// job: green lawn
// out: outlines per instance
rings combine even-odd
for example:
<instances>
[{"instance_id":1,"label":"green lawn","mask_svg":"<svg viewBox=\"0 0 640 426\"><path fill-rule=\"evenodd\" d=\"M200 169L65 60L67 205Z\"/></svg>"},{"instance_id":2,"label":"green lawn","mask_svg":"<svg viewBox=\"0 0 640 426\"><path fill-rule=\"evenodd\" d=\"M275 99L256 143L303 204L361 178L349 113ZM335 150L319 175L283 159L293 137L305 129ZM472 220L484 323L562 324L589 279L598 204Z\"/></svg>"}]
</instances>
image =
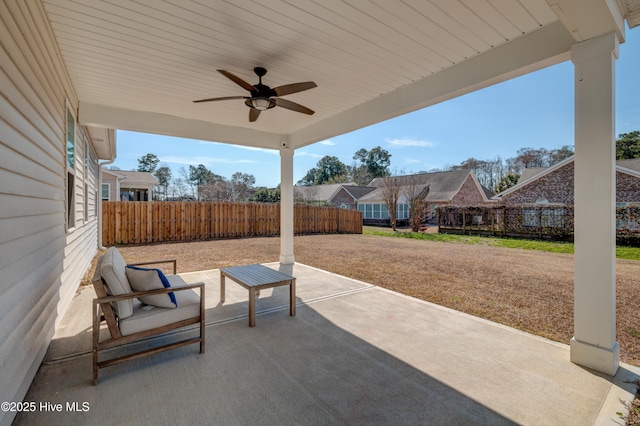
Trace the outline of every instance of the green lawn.
<instances>
[{"instance_id":1,"label":"green lawn","mask_svg":"<svg viewBox=\"0 0 640 426\"><path fill-rule=\"evenodd\" d=\"M367 235L374 235L403 238L407 238L439 242L454 242L472 245L485 245L497 247L515 248L536 250L560 253L574 254L574 244L566 242L557 242L533 240L510 238L502 238L479 236L456 235L452 234L423 233L401 230L394 232L391 229L365 226L362 232ZM622 259L640 260L640 248L634 247L616 247L616 257Z\"/></svg>"}]
</instances>

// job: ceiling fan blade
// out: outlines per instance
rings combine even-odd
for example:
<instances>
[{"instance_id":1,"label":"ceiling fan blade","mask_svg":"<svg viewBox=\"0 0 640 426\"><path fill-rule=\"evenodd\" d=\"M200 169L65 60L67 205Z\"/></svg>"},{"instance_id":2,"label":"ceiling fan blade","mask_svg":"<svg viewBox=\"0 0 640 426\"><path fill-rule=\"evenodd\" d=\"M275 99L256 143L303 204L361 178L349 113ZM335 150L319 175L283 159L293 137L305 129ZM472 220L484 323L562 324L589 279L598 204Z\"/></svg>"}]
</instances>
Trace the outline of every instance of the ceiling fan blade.
<instances>
[{"instance_id":1,"label":"ceiling fan blade","mask_svg":"<svg viewBox=\"0 0 640 426\"><path fill-rule=\"evenodd\" d=\"M284 85L273 88L277 96L282 96L303 91L317 87L317 83L310 81L308 82L303 82Z\"/></svg>"},{"instance_id":2,"label":"ceiling fan blade","mask_svg":"<svg viewBox=\"0 0 640 426\"><path fill-rule=\"evenodd\" d=\"M250 84L241 78L225 70L219 70L221 69L217 70L217 71L246 90L250 91L254 91L256 90L254 86Z\"/></svg>"},{"instance_id":3,"label":"ceiling fan blade","mask_svg":"<svg viewBox=\"0 0 640 426\"><path fill-rule=\"evenodd\" d=\"M252 107L250 107L249 112L249 121L251 122L255 122L258 118L260 114L261 111Z\"/></svg>"},{"instance_id":4,"label":"ceiling fan blade","mask_svg":"<svg viewBox=\"0 0 640 426\"><path fill-rule=\"evenodd\" d=\"M281 107L298 112L310 115L314 114L314 111L308 108L294 102L283 99L277 98L273 99L277 106Z\"/></svg>"},{"instance_id":5,"label":"ceiling fan blade","mask_svg":"<svg viewBox=\"0 0 640 426\"><path fill-rule=\"evenodd\" d=\"M195 100L192 102L197 103L201 102L220 101L226 100L243 99L248 99L248 97L240 96L230 96L228 97L209 98L207 99Z\"/></svg>"}]
</instances>

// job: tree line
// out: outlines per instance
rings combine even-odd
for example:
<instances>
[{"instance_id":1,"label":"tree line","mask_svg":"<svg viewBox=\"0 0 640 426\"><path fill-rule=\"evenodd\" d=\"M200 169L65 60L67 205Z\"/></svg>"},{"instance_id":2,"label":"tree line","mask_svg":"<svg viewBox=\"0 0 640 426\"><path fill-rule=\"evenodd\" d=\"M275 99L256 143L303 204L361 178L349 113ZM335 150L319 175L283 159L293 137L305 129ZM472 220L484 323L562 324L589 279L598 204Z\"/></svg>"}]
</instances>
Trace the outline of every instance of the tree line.
<instances>
[{"instance_id":1,"label":"tree line","mask_svg":"<svg viewBox=\"0 0 640 426\"><path fill-rule=\"evenodd\" d=\"M515 157L504 160L499 157L492 160L482 160L471 157L457 165L448 165L441 169L434 169L416 172L417 174L422 173L467 169L473 170L480 183L490 189L495 189L505 177L511 175L515 182L525 168L536 167L548 167L572 155L574 150L569 145L558 149L548 150L544 148L521 148ZM335 183L354 182L362 186L366 186L375 178L391 176L390 166L392 154L378 146L368 151L362 148L356 152L352 158L357 161L351 166L347 166L335 156L325 156L296 184L300 185L319 185ZM396 174L404 174L404 172L397 172Z\"/></svg>"},{"instance_id":2,"label":"tree line","mask_svg":"<svg viewBox=\"0 0 640 426\"><path fill-rule=\"evenodd\" d=\"M172 170L165 164L160 164L159 158L155 154L149 153L138 159L137 171L152 173L160 183L153 191L153 200L239 201L280 202L280 188L255 187L256 180L252 174L237 172L229 178L216 174L202 164L179 168L177 177L172 177ZM574 154L573 146L564 146L557 149L536 148L526 147L519 149L514 157L503 159L499 156L491 160L482 160L471 157L456 165L447 165L442 168L416 172L421 173L467 169L473 170L481 185L497 193L503 191L516 184L525 168L550 167ZM334 156L324 156L305 175L297 184L305 186L352 182L362 186L368 185L373 179L395 175L404 174L404 172L391 172L391 153L378 146L369 150L362 148L354 153L352 165L347 165ZM617 160L640 158L640 130L619 134L616 143L616 156Z\"/></svg>"},{"instance_id":3,"label":"tree line","mask_svg":"<svg viewBox=\"0 0 640 426\"><path fill-rule=\"evenodd\" d=\"M159 183L153 190L153 200L179 201L184 200L209 201L249 201L256 194L255 177L250 174L239 172L234 173L229 179L215 173L202 164L195 166L189 165L188 169L182 166L178 170L178 177L173 177L171 169L165 164L161 164L156 154L148 153L138 159L138 166L137 171L150 173L155 176Z\"/></svg>"},{"instance_id":4,"label":"tree line","mask_svg":"<svg viewBox=\"0 0 640 426\"><path fill-rule=\"evenodd\" d=\"M365 185L375 178L381 177L390 176L391 153L378 146L370 150L363 149L357 150L353 157L354 161L352 165L346 165L335 156L325 156L317 163L316 167L310 169L302 179L296 185L307 186L337 183L354 182L361 186Z\"/></svg>"},{"instance_id":5,"label":"tree line","mask_svg":"<svg viewBox=\"0 0 640 426\"><path fill-rule=\"evenodd\" d=\"M467 169L473 170L481 185L497 193L503 191L516 184L525 168L536 168L549 167L575 154L572 146L567 145L556 149L536 148L526 147L519 149L514 157L504 159L499 156L489 160L483 160L471 157L456 165L446 165L445 167L416 172L421 173ZM334 183L354 182L362 186L368 185L374 178L390 176L391 154L387 151L378 146L369 151L361 149L356 152L353 157L355 161L350 167L334 156L325 156L296 184L300 185L320 185ZM640 130L620 134L616 141L616 156L617 160L640 158ZM401 172L393 174L405 174Z\"/></svg>"}]
</instances>

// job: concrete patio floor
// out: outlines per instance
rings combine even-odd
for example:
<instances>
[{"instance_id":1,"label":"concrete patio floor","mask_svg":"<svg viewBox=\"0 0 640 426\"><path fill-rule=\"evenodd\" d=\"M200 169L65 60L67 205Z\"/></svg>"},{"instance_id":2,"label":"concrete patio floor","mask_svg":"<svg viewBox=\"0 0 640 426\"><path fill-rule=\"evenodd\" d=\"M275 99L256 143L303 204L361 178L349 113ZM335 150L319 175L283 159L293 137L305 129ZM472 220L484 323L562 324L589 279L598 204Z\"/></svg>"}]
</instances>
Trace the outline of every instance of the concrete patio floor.
<instances>
[{"instance_id":1,"label":"concrete patio floor","mask_svg":"<svg viewBox=\"0 0 640 426\"><path fill-rule=\"evenodd\" d=\"M635 386L625 381L638 379L639 368L623 364L614 380L570 363L568 346L550 341L491 322L297 263L291 271L297 278L297 316L289 317L287 287L265 290L258 298L256 328L247 327L247 291L227 279L225 304L219 304L219 270L181 274L187 282L206 281L206 354L199 354L197 344L101 370L99 385L91 386L91 301L95 294L91 287L81 289L58 329L46 357L25 399L39 404L36 412L17 415L14 425L65 424L251 425L388 424L398 425L483 424L571 425L622 424L615 412L623 410L620 399L631 400ZM43 410L41 403L63 404L62 413ZM76 402L78 411L67 410ZM278 270L279 263L266 265Z\"/></svg>"}]
</instances>

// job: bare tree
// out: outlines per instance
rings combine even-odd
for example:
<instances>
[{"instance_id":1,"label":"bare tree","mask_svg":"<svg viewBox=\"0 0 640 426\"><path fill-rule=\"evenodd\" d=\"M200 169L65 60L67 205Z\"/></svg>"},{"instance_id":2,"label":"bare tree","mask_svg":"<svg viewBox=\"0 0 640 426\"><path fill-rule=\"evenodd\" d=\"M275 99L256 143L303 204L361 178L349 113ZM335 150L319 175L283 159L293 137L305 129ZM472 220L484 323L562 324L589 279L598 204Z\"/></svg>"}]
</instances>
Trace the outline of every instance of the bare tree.
<instances>
[{"instance_id":1,"label":"bare tree","mask_svg":"<svg viewBox=\"0 0 640 426\"><path fill-rule=\"evenodd\" d=\"M395 231L397 227L397 219L396 215L398 202L401 195L402 183L402 176L391 176L387 177L379 178L379 188L381 192L389 213L389 217L392 229Z\"/></svg>"},{"instance_id":2,"label":"bare tree","mask_svg":"<svg viewBox=\"0 0 640 426\"><path fill-rule=\"evenodd\" d=\"M182 186L186 186L188 185L191 189L191 194L195 199L196 197L196 190L197 188L194 183L190 180L189 171L183 166L178 169L178 171L179 175L183 178L181 179L182 183L180 189L183 190ZM186 194L182 194L180 196L182 197Z\"/></svg>"},{"instance_id":3,"label":"bare tree","mask_svg":"<svg viewBox=\"0 0 640 426\"><path fill-rule=\"evenodd\" d=\"M233 196L232 186L230 182L223 179L205 184L199 188L199 199L203 201L234 201Z\"/></svg>"},{"instance_id":4,"label":"bare tree","mask_svg":"<svg viewBox=\"0 0 640 426\"><path fill-rule=\"evenodd\" d=\"M294 187L294 204L312 204L317 203L318 199L318 190L317 186L301 186L297 187Z\"/></svg>"},{"instance_id":5,"label":"bare tree","mask_svg":"<svg viewBox=\"0 0 640 426\"><path fill-rule=\"evenodd\" d=\"M188 191L188 187L185 181L181 178L177 178L173 180L169 191L171 195L171 198L176 199L182 199L187 195Z\"/></svg>"},{"instance_id":6,"label":"bare tree","mask_svg":"<svg viewBox=\"0 0 640 426\"><path fill-rule=\"evenodd\" d=\"M426 198L429 190L429 186L421 181L419 175L410 175L402 178L401 196L407 199L409 206L409 221L413 231L416 232L418 231L425 218L425 213L427 205Z\"/></svg>"}]
</instances>

